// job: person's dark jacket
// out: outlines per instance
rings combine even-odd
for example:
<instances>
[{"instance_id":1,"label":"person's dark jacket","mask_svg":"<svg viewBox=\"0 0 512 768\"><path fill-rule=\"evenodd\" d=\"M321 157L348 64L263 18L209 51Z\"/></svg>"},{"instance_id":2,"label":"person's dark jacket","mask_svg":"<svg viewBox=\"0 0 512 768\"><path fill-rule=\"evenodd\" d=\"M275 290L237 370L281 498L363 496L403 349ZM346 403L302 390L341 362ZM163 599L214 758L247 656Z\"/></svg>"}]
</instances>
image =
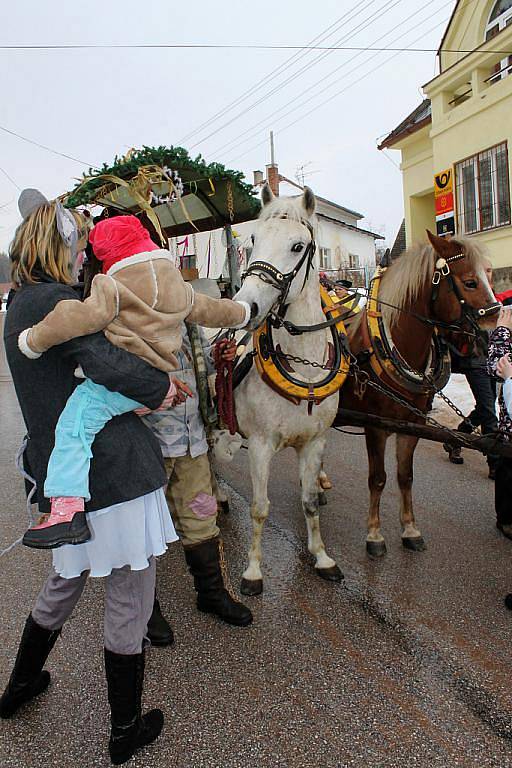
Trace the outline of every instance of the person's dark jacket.
<instances>
[{"instance_id":1,"label":"person's dark jacket","mask_svg":"<svg viewBox=\"0 0 512 768\"><path fill-rule=\"evenodd\" d=\"M450 346L450 352L452 367L452 373L465 373L477 369L487 370L487 362L489 339L489 333L482 330L472 354L465 356L458 355L455 346Z\"/></svg>"},{"instance_id":2,"label":"person's dark jacket","mask_svg":"<svg viewBox=\"0 0 512 768\"><path fill-rule=\"evenodd\" d=\"M44 499L43 490L49 457L54 445L54 432L57 421L71 393L80 380L74 377L75 368L80 364L85 375L95 382L135 400L152 409L157 408L166 396L169 386L169 377L145 363L137 357L110 344L102 333L75 339L48 351L36 360L27 359L18 349L18 336L20 332L38 322L52 310L59 301L78 297L73 289L44 276L38 284L26 284L16 291L5 318L4 338L7 358L29 438L25 458L25 469L37 482L37 501L41 512L49 511L49 501ZM94 440L90 476L91 501L85 507L91 511L140 497L165 485L166 479L161 452L157 440L137 415L130 413L112 419Z\"/></svg>"}]
</instances>

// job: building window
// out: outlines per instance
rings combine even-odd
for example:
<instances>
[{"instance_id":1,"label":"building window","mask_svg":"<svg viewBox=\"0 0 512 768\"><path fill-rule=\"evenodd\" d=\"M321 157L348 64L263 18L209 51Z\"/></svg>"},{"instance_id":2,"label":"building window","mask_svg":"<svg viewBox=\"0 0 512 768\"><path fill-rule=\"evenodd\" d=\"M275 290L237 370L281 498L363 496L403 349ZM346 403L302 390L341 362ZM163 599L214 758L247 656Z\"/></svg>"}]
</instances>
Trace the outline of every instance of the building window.
<instances>
[{"instance_id":1,"label":"building window","mask_svg":"<svg viewBox=\"0 0 512 768\"><path fill-rule=\"evenodd\" d=\"M504 29L512 23L512 0L499 0L494 6L491 12L485 33L485 40L487 41L495 37ZM493 84L506 77L512 72L512 56L507 56L496 63L488 83Z\"/></svg>"},{"instance_id":2,"label":"building window","mask_svg":"<svg viewBox=\"0 0 512 768\"><path fill-rule=\"evenodd\" d=\"M482 231L510 224L510 191L508 165L508 153L507 144L503 143L456 164L456 178L458 221L458 230L460 234L468 234Z\"/></svg>"},{"instance_id":3,"label":"building window","mask_svg":"<svg viewBox=\"0 0 512 768\"><path fill-rule=\"evenodd\" d=\"M349 265L351 269L358 269L360 266L360 260L358 255L350 253L349 256Z\"/></svg>"},{"instance_id":4,"label":"building window","mask_svg":"<svg viewBox=\"0 0 512 768\"><path fill-rule=\"evenodd\" d=\"M331 249L323 247L320 247L319 251L320 263L320 269L332 269L331 253Z\"/></svg>"},{"instance_id":5,"label":"building window","mask_svg":"<svg viewBox=\"0 0 512 768\"><path fill-rule=\"evenodd\" d=\"M499 0L494 5L490 15L488 23L486 27L485 38L487 40L491 39L497 35L500 31L508 26L512 21L512 0Z\"/></svg>"}]
</instances>

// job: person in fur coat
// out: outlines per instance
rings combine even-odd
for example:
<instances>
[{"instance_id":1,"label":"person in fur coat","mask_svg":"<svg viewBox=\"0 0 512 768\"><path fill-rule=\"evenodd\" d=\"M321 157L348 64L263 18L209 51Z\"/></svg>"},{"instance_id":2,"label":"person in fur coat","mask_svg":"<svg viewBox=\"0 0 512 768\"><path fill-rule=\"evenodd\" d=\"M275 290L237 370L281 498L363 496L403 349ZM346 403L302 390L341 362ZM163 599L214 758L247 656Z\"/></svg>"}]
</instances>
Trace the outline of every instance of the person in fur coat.
<instances>
[{"instance_id":1,"label":"person in fur coat","mask_svg":"<svg viewBox=\"0 0 512 768\"><path fill-rule=\"evenodd\" d=\"M103 265L102 274L96 275L92 283L90 296L84 301L65 300L60 302L40 323L20 333L18 342L20 350L29 358L37 358L53 347L73 339L102 331L111 343L138 356L155 367L169 374L171 384L161 410L180 403L193 394L189 388L171 374L178 366L175 352L181 348L183 320L209 327L243 328L249 321L250 309L247 304L194 293L192 287L184 281L169 251L159 248L151 239L149 233L135 216L128 215L101 220L90 232L89 239L96 257ZM57 424L54 449L50 458L44 490L45 497L52 499L50 517L27 531L22 542L29 547L45 549L84 543L90 539L84 504L90 499L88 478L93 440L111 418L130 411L144 412L142 405L87 379L72 394Z\"/></svg>"}]
</instances>

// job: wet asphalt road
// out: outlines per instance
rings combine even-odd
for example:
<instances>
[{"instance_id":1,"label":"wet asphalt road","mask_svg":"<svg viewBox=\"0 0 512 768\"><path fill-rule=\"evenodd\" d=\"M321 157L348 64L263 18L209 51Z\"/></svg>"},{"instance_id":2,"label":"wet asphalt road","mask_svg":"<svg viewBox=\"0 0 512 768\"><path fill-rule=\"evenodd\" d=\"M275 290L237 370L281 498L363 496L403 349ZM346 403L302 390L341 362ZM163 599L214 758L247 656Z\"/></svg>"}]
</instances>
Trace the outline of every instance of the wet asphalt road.
<instances>
[{"instance_id":1,"label":"wet asphalt road","mask_svg":"<svg viewBox=\"0 0 512 768\"><path fill-rule=\"evenodd\" d=\"M398 521L398 493L392 477L394 462L391 450L388 463L390 481L382 505L388 555L381 561L370 561L365 555L366 463L363 438L332 433L326 467L335 485L322 512L324 541L347 577L342 585L328 585L315 576L305 545L306 533L300 510L296 459L290 450L275 458L270 488L272 511L264 535L265 594L251 600L256 622L250 629L229 628L196 612L191 582L178 544L159 563L160 598L178 636L175 648L148 652L145 704L163 708L167 717L164 735L129 764L136 768L311 767L328 768L380 766L512 767L511 615L502 606L503 595L512 588L511 543L500 537L493 525L492 488L482 457L467 453L464 467L450 466L440 446L422 443L417 451L415 492L417 520L429 547L423 554L402 551ZM93 580L50 659L51 689L17 719L0 723L0 768L107 767L108 711L102 665L102 581ZM0 681L3 686L13 661L21 628L48 568L47 556L19 548L0 561ZM10 385L0 383L1 440L0 445L1 513L0 548L23 533L23 486L12 467L12 456L24 430ZM250 537L247 454L243 452L223 473L232 495L232 512L222 523L233 583L238 586Z\"/></svg>"}]
</instances>

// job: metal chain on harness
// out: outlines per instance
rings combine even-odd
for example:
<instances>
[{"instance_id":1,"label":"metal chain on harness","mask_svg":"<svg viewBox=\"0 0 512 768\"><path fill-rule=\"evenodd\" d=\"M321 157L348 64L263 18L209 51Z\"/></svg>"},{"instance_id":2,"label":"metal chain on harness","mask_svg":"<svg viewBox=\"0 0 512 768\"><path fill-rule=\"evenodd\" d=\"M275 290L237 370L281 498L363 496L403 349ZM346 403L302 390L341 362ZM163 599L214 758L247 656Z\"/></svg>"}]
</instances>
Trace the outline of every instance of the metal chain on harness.
<instances>
[{"instance_id":1,"label":"metal chain on harness","mask_svg":"<svg viewBox=\"0 0 512 768\"><path fill-rule=\"evenodd\" d=\"M372 380L367 372L361 369L354 354L349 352L351 363L349 375L354 377L358 383L362 397L367 386L384 395L397 404L403 407L433 426L439 428L466 445L471 445L464 437L464 433L450 429L414 406L402 397ZM323 364L283 352L276 352L278 356L287 361L325 370L332 370L332 366ZM468 419L449 397L431 385L434 393L440 396L443 401L466 423ZM472 433L476 432L476 428L471 424Z\"/></svg>"}]
</instances>

